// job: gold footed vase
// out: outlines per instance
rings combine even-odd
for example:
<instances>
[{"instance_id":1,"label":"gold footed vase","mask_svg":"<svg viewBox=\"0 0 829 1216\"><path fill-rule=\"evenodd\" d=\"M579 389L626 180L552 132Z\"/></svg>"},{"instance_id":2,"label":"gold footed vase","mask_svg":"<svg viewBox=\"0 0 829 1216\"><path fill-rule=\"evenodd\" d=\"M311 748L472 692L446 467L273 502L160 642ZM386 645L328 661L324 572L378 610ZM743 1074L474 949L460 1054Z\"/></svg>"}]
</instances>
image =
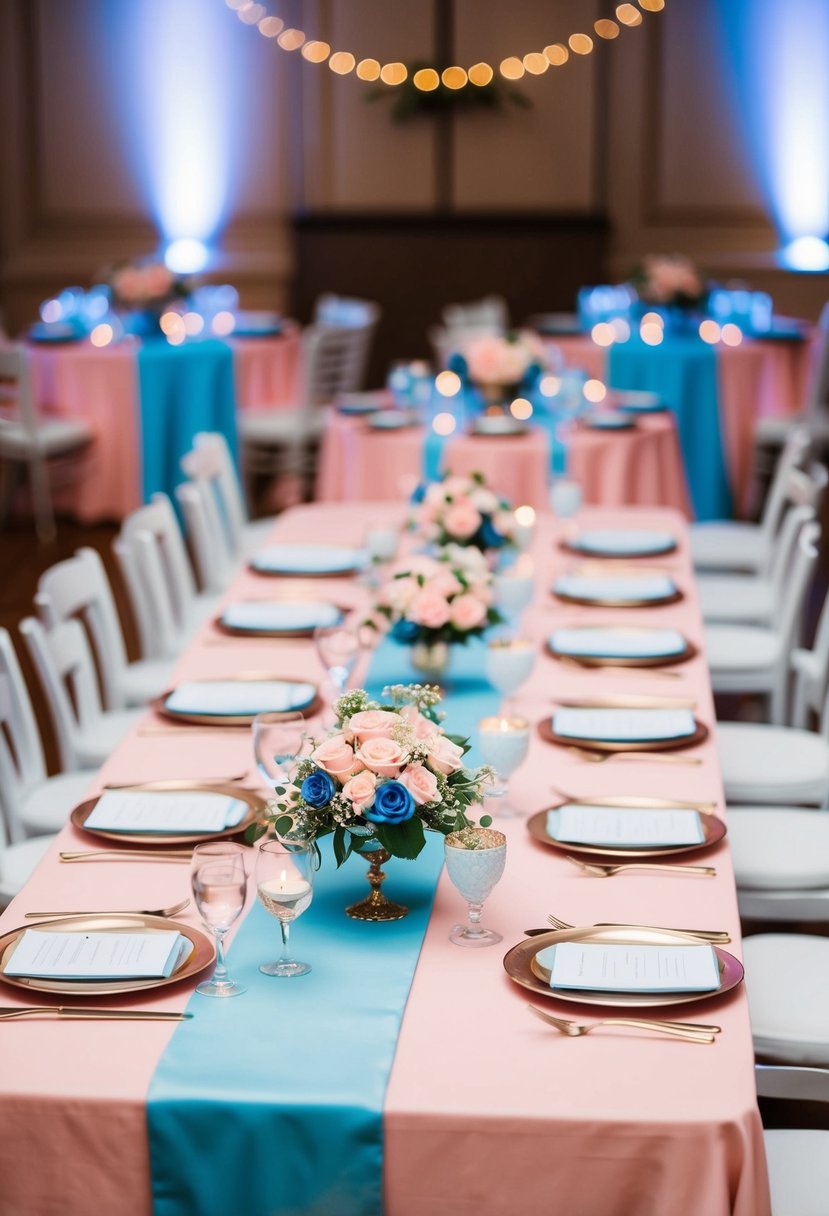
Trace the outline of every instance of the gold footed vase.
<instances>
[{"instance_id":1,"label":"gold footed vase","mask_svg":"<svg viewBox=\"0 0 829 1216\"><path fill-rule=\"evenodd\" d=\"M346 914L353 919L378 922L400 920L408 914L409 909L403 905L391 901L381 892L381 885L387 876L381 867L392 855L384 848L378 848L370 854L371 860L367 876L371 889L370 894L362 900L347 907Z\"/></svg>"}]
</instances>

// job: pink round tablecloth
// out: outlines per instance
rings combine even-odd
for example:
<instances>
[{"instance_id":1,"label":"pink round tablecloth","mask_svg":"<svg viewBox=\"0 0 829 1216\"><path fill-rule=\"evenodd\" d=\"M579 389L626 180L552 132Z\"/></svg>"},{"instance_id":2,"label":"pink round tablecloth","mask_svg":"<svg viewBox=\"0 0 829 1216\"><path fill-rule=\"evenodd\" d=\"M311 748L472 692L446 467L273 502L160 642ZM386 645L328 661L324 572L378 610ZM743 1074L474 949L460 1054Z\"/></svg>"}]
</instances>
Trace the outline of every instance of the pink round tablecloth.
<instances>
[{"instance_id":1,"label":"pink round tablecloth","mask_svg":"<svg viewBox=\"0 0 829 1216\"><path fill-rule=\"evenodd\" d=\"M738 347L720 346L717 351L720 419L731 487L738 513L744 513L748 509L753 470L756 419L767 416L792 415L804 407L813 358L813 344L802 341L770 340L744 340ZM565 366L582 368L591 378L607 381L607 348L598 347L587 334L546 339L544 344L559 352Z\"/></svg>"},{"instance_id":2,"label":"pink round tablecloth","mask_svg":"<svg viewBox=\"0 0 829 1216\"><path fill-rule=\"evenodd\" d=\"M596 505L672 506L689 515L689 501L673 417L666 413L639 418L634 430L626 432L597 431L578 426L568 438L568 475L581 484L585 503ZM315 497L322 501L398 500L409 496L423 476L423 445L427 434L422 426L392 431L372 430L364 420L334 413L326 427L321 448ZM517 505L526 503L537 508L547 507L550 475L550 446L547 432L534 426L525 435L506 437L454 436L447 440L443 466L455 473L483 472L492 488Z\"/></svg>"},{"instance_id":3,"label":"pink round tablecloth","mask_svg":"<svg viewBox=\"0 0 829 1216\"><path fill-rule=\"evenodd\" d=\"M139 342L131 338L117 345L97 349L87 341L58 346L36 345L29 346L35 396L40 410L58 416L82 419L90 425L96 438L89 453L86 476L62 492L58 505L84 522L122 518L141 504L141 438L137 357ZM232 339L237 407L243 409L287 406L295 403L300 365L300 330L293 325L278 337Z\"/></svg>"}]
</instances>

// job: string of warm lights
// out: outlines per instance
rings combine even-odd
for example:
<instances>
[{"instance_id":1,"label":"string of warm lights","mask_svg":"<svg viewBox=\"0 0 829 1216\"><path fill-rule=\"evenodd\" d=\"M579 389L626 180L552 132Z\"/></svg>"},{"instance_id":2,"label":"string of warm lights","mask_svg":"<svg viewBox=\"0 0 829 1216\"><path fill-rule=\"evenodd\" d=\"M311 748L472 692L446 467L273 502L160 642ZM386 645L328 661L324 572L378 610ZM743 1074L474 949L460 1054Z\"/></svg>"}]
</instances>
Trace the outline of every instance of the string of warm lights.
<instances>
[{"instance_id":1,"label":"string of warm lights","mask_svg":"<svg viewBox=\"0 0 829 1216\"><path fill-rule=\"evenodd\" d=\"M399 61L383 62L370 56L359 60L349 51L332 49L329 43L308 37L304 31L294 27L287 27L281 18L268 14L265 5L254 0L226 0L227 4L244 24L255 26L263 37L274 40L286 52L299 52L306 61L318 65L326 64L337 75L345 76L353 72L361 80L399 87L408 79L409 71L405 63ZM539 76L551 69L563 66L574 56L588 56L595 47L594 36L583 32L574 32L563 42L557 42L519 56L510 55L500 60L497 68L484 61L466 67L451 65L440 70L431 66L421 67L412 75L412 84L422 92L433 92L442 84L448 89L459 90L469 85L481 87L489 85L497 74L509 81L515 81L527 74ZM615 9L615 19L601 18L595 21L592 28L596 38L605 41L615 40L625 27L632 28L642 24L644 14L655 14L664 9L666 0L638 0L638 4L621 2Z\"/></svg>"}]
</instances>

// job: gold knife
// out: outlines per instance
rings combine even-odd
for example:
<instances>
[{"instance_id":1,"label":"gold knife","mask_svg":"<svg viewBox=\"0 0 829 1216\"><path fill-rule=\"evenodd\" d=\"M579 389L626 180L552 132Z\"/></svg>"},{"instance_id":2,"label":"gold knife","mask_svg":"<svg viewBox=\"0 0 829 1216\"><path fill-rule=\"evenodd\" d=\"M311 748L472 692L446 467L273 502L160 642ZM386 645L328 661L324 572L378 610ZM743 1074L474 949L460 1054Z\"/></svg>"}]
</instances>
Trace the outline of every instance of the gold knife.
<instances>
[{"instance_id":1,"label":"gold knife","mask_svg":"<svg viewBox=\"0 0 829 1216\"><path fill-rule=\"evenodd\" d=\"M190 1019L195 1015L188 1012L151 1010L146 1011L98 1008L55 1006L40 1006L28 1007L0 1006L0 1020L10 1020L38 1015L47 1015L73 1019L104 1020L178 1021Z\"/></svg>"}]
</instances>

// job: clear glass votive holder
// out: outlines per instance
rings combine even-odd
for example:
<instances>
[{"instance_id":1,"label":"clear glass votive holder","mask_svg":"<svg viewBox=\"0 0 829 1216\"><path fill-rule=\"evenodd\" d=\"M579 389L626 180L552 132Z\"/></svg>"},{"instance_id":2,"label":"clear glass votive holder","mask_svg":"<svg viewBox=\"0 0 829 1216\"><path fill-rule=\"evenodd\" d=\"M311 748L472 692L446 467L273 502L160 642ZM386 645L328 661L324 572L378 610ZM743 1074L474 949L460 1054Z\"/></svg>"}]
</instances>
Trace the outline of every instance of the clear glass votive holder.
<instances>
[{"instance_id":1,"label":"clear glass votive holder","mask_svg":"<svg viewBox=\"0 0 829 1216\"><path fill-rule=\"evenodd\" d=\"M479 720L477 730L477 740L479 755L484 763L492 766L496 773L496 784L487 792L488 808L496 799L498 804L490 809L503 818L515 817L519 813L509 800L509 779L527 756L529 745L529 722L522 717L490 716Z\"/></svg>"}]
</instances>

